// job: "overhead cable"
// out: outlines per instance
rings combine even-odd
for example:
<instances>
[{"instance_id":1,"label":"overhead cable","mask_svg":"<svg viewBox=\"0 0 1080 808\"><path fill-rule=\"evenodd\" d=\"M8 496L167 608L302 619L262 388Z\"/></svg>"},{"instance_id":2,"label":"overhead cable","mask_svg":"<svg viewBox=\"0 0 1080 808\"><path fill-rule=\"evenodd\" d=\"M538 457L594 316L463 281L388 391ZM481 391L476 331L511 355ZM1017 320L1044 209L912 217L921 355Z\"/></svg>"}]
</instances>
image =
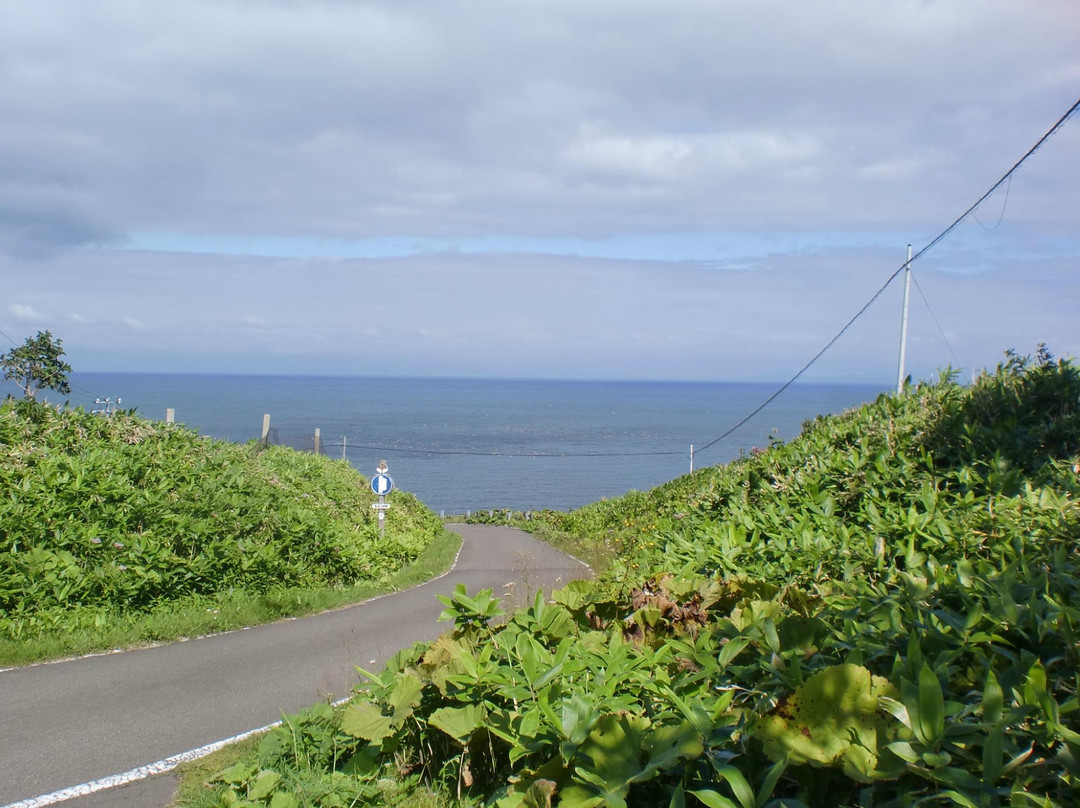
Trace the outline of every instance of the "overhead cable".
<instances>
[{"instance_id":1,"label":"overhead cable","mask_svg":"<svg viewBox=\"0 0 1080 808\"><path fill-rule=\"evenodd\" d=\"M449 450L428 449L409 447L380 446L357 444L323 443L323 447L343 447L376 451L436 455L529 458L600 457L657 456L685 455L685 452L677 451L606 452L511 452L489 451Z\"/></svg>"},{"instance_id":2,"label":"overhead cable","mask_svg":"<svg viewBox=\"0 0 1080 808\"><path fill-rule=\"evenodd\" d=\"M949 350L957 366L960 366L960 361L937 317L918 281L914 273L912 273L911 277L919 294L922 299L931 318L935 324L941 336Z\"/></svg>"},{"instance_id":3,"label":"overhead cable","mask_svg":"<svg viewBox=\"0 0 1080 808\"><path fill-rule=\"evenodd\" d=\"M825 353L829 350L850 327L877 299L900 273L948 236L953 230L977 209L979 205L1012 176L1044 143L1049 140L1080 107L1079 98L1036 143L996 182L973 204L933 239L893 272L879 289L820 351L762 404L727 431L696 451L700 452L711 447L736 431L758 414L797 380Z\"/></svg>"},{"instance_id":4,"label":"overhead cable","mask_svg":"<svg viewBox=\"0 0 1080 808\"><path fill-rule=\"evenodd\" d=\"M912 257L911 262L915 261L935 246L948 235L984 201L1016 172L1049 138L1053 136L1080 107L1080 99L1078 99L1038 141L984 194L951 224L934 239L921 249Z\"/></svg>"}]
</instances>

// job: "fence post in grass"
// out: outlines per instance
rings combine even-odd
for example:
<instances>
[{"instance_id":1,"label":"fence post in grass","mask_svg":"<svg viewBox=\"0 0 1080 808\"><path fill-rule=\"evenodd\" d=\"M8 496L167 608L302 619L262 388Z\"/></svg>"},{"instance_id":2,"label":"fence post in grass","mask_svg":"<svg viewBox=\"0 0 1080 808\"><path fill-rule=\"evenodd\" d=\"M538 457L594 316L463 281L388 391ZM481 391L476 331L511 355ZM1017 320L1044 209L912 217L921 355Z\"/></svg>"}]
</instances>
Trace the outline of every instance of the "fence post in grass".
<instances>
[{"instance_id":1,"label":"fence post in grass","mask_svg":"<svg viewBox=\"0 0 1080 808\"><path fill-rule=\"evenodd\" d=\"M316 427L314 434L314 454L320 454L320 446L321 442L320 437L320 428Z\"/></svg>"},{"instance_id":2,"label":"fence post in grass","mask_svg":"<svg viewBox=\"0 0 1080 808\"><path fill-rule=\"evenodd\" d=\"M166 408L166 416L165 420L167 424L173 424L175 421L175 408Z\"/></svg>"},{"instance_id":3,"label":"fence post in grass","mask_svg":"<svg viewBox=\"0 0 1080 808\"><path fill-rule=\"evenodd\" d=\"M263 447L268 446L271 414L264 414L262 428L262 432L260 441Z\"/></svg>"},{"instance_id":4,"label":"fence post in grass","mask_svg":"<svg viewBox=\"0 0 1080 808\"><path fill-rule=\"evenodd\" d=\"M347 460L347 454L346 450L347 444L347 436L343 436L342 443L342 460Z\"/></svg>"}]
</instances>

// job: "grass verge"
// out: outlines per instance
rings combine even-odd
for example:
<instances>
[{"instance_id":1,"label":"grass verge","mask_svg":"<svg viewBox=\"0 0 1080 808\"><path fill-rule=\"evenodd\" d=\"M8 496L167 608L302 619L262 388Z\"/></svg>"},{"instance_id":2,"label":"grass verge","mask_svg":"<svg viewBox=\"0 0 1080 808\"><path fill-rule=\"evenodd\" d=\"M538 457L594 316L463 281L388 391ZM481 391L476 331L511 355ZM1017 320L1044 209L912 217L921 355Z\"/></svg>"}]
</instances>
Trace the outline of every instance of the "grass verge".
<instances>
[{"instance_id":1,"label":"grass verge","mask_svg":"<svg viewBox=\"0 0 1080 808\"><path fill-rule=\"evenodd\" d=\"M180 782L169 808L220 808L223 790L220 784L217 788L211 781L215 774L236 763L248 755L254 754L264 734L259 734L231 744L204 757L183 764L175 771Z\"/></svg>"},{"instance_id":2,"label":"grass verge","mask_svg":"<svg viewBox=\"0 0 1080 808\"><path fill-rule=\"evenodd\" d=\"M386 593L403 590L440 575L449 569L460 547L460 536L449 531L444 532L419 555L414 563L380 580L347 587L321 588L284 588L258 595L234 591L215 596L194 597L165 604L148 612L117 613L111 610L91 608L73 610L63 630L35 635L20 641L0 637L0 666L10 667L80 655L140 647L264 624L288 617L299 617L346 606Z\"/></svg>"},{"instance_id":3,"label":"grass verge","mask_svg":"<svg viewBox=\"0 0 1080 808\"><path fill-rule=\"evenodd\" d=\"M204 757L181 765L175 772L178 782L178 787L168 808L219 808L227 803L229 789L224 781L218 778L219 774L254 755L266 734L262 733L231 744ZM449 808L453 804L449 797L412 777L399 780L382 780L381 804L395 808Z\"/></svg>"}]
</instances>

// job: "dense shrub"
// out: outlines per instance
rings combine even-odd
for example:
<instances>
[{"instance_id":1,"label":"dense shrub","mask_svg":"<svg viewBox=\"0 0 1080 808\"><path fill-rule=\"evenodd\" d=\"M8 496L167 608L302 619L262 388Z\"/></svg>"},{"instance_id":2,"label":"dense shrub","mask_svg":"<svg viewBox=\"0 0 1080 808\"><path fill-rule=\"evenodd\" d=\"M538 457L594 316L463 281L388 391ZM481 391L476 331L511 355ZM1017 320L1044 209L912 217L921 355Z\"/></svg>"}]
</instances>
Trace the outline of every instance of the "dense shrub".
<instances>
[{"instance_id":1,"label":"dense shrub","mask_svg":"<svg viewBox=\"0 0 1080 808\"><path fill-rule=\"evenodd\" d=\"M10 399L0 404L0 635L12 638L63 624L74 610L85 608L122 611L141 610L186 597L241 590L254 594L281 587L336 586L377 579L415 558L442 530L437 518L407 493L394 492L395 511L384 538L380 540L370 505L374 498L362 477L344 463L276 447L241 446L203 438L182 427L151 422L121 411L109 417Z\"/></svg>"}]
</instances>

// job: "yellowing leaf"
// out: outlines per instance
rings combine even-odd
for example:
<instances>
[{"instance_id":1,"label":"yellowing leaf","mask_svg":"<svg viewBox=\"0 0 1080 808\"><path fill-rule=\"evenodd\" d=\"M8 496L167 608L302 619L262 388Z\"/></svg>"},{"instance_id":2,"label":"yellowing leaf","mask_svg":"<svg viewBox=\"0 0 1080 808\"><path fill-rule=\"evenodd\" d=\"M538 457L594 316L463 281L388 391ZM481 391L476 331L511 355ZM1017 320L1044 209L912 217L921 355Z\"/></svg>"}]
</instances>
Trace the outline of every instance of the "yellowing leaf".
<instances>
[{"instance_id":1,"label":"yellowing leaf","mask_svg":"<svg viewBox=\"0 0 1080 808\"><path fill-rule=\"evenodd\" d=\"M892 693L893 689L887 679L873 676L866 668L849 663L824 669L810 677L785 701L756 723L753 735L763 742L766 753L774 760L790 759L794 763L811 762L823 765L841 765L848 776L864 781L872 780L876 774L878 730L884 727L884 717L878 713L878 698Z\"/></svg>"}]
</instances>

